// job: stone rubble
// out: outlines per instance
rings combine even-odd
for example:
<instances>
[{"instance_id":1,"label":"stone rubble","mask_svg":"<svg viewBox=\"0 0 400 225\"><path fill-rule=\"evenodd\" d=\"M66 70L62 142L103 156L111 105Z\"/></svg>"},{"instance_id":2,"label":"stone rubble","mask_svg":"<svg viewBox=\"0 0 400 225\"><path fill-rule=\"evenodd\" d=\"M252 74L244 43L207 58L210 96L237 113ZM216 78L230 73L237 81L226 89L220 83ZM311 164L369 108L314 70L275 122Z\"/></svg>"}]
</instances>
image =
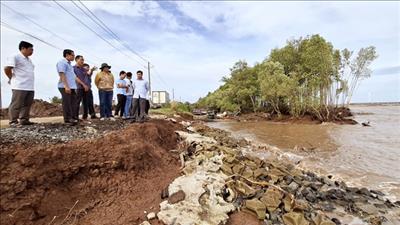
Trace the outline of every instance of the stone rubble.
<instances>
[{"instance_id":1,"label":"stone rubble","mask_svg":"<svg viewBox=\"0 0 400 225\"><path fill-rule=\"evenodd\" d=\"M258 157L252 153L262 150L270 150L268 146L253 145L247 141L235 140L228 136L222 131L201 126L192 125L187 127L187 132L182 131L176 132L186 143L187 149L185 157L185 166L182 170L184 174L176 179L169 185L168 190L170 197L179 192L182 197L177 201L170 201L166 200L160 204L161 211L156 216L167 225L174 224L188 225L193 224L225 224L228 218L228 214L236 210L242 210L251 213L266 224L307 225L334 225L343 224L340 220L343 215L370 224L381 224L388 220L384 217L393 209L399 209L399 205L383 198L383 193L363 188L348 187L344 182L335 181L330 177L319 176L314 173L297 168L292 161L274 157ZM344 209L340 214L339 209Z\"/></svg>"}]
</instances>

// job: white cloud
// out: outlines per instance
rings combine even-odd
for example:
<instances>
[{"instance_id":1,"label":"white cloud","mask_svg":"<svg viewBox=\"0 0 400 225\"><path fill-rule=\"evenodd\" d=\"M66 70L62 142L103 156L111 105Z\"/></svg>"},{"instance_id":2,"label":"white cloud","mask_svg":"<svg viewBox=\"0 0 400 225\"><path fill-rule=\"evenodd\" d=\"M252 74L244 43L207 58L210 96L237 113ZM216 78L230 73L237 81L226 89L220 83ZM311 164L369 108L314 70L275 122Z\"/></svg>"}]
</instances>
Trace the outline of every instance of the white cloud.
<instances>
[{"instance_id":1,"label":"white cloud","mask_svg":"<svg viewBox=\"0 0 400 225\"><path fill-rule=\"evenodd\" d=\"M175 9L160 6L161 3L150 1L131 2L125 1L84 1L85 5L107 24L122 40L148 59L155 65L156 73L152 73L153 89L175 89L176 98L181 96L183 100L194 101L220 86L219 80L229 73L229 69L238 59L246 59L250 64L264 59L272 48L281 46L290 38L319 33L334 44L337 48L348 48L356 50L369 45L375 45L380 56L372 66L376 68L399 66L400 58L400 27L399 23L400 3L396 2L227 2L169 2ZM71 45L44 31L4 7L1 10L1 20L63 48L71 48L97 65L103 62L111 63L114 74L122 69L134 72L139 69L144 70L141 65L146 63L126 50L123 50L127 57L111 47L62 10L53 2L2 2L18 10L30 8L21 12L75 45ZM1 51L2 65L6 56L17 53L17 45L20 40L30 40L35 46L34 61L36 65L36 97L46 99L59 94L56 85L58 77L54 67L62 53L37 41L1 26ZM58 2L116 46L120 46L118 42L108 36L70 2ZM1 80L3 106L8 104L11 92L3 74ZM377 88L387 94L391 99L399 100L399 96L391 92L397 87L386 89L382 86L387 78L381 78ZM359 87L360 96L365 95L363 87ZM180 10L179 16L175 10ZM397 84L391 81L392 86Z\"/></svg>"}]
</instances>

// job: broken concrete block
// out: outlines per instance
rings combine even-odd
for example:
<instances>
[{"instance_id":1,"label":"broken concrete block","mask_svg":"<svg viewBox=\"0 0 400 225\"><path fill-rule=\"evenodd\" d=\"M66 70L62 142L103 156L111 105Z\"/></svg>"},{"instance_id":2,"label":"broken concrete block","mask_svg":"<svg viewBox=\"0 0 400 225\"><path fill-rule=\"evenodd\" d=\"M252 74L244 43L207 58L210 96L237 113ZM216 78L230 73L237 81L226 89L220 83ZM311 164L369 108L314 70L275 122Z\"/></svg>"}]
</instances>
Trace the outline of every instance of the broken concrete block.
<instances>
[{"instance_id":1,"label":"broken concrete block","mask_svg":"<svg viewBox=\"0 0 400 225\"><path fill-rule=\"evenodd\" d=\"M186 121L181 121L180 124L186 127L188 127L192 124L190 122Z\"/></svg>"},{"instance_id":2,"label":"broken concrete block","mask_svg":"<svg viewBox=\"0 0 400 225\"><path fill-rule=\"evenodd\" d=\"M177 192L176 192L170 196L169 195L168 202L170 204L175 204L179 202L184 200L186 196L184 192L181 190Z\"/></svg>"},{"instance_id":3,"label":"broken concrete block","mask_svg":"<svg viewBox=\"0 0 400 225\"><path fill-rule=\"evenodd\" d=\"M265 205L269 212L272 212L276 210L281 203L282 202L281 200L283 197L283 193L275 188L269 188L264 194L262 198L260 199Z\"/></svg>"},{"instance_id":4,"label":"broken concrete block","mask_svg":"<svg viewBox=\"0 0 400 225\"><path fill-rule=\"evenodd\" d=\"M235 165L234 165L232 169L234 174L239 174L241 175L245 167L243 166L245 165L237 164Z\"/></svg>"},{"instance_id":5,"label":"broken concrete block","mask_svg":"<svg viewBox=\"0 0 400 225\"><path fill-rule=\"evenodd\" d=\"M211 144L215 144L217 143L215 139L201 135L197 133L189 133L181 131L176 131L177 134L184 139L187 143L192 144L193 142L195 143L202 144L207 143Z\"/></svg>"},{"instance_id":6,"label":"broken concrete block","mask_svg":"<svg viewBox=\"0 0 400 225\"><path fill-rule=\"evenodd\" d=\"M246 200L245 203L245 208L252 212L254 212L259 220L264 220L266 217L266 208L264 204L260 201L256 199L252 199L250 200Z\"/></svg>"},{"instance_id":7,"label":"broken concrete block","mask_svg":"<svg viewBox=\"0 0 400 225\"><path fill-rule=\"evenodd\" d=\"M256 178L256 179L262 176L263 177L267 177L268 175L268 171L264 168L259 168L255 170L254 173L254 178Z\"/></svg>"},{"instance_id":8,"label":"broken concrete block","mask_svg":"<svg viewBox=\"0 0 400 225\"><path fill-rule=\"evenodd\" d=\"M304 200L302 200L296 199L294 203L293 209L296 209L304 211L304 210L308 210L309 208L309 204Z\"/></svg>"},{"instance_id":9,"label":"broken concrete block","mask_svg":"<svg viewBox=\"0 0 400 225\"><path fill-rule=\"evenodd\" d=\"M375 206L371 205L367 205L362 203L356 203L356 207L362 211L364 213L368 215L373 215L378 214L378 210Z\"/></svg>"},{"instance_id":10,"label":"broken concrete block","mask_svg":"<svg viewBox=\"0 0 400 225\"><path fill-rule=\"evenodd\" d=\"M237 191L241 193L244 197L248 198L254 196L256 194L256 190L250 186L245 183L240 181L236 181L236 183L235 187Z\"/></svg>"},{"instance_id":11,"label":"broken concrete block","mask_svg":"<svg viewBox=\"0 0 400 225\"><path fill-rule=\"evenodd\" d=\"M294 202L292 204L292 200L291 198L287 193L283 200L284 206L284 208L286 212L290 212L292 209Z\"/></svg>"},{"instance_id":12,"label":"broken concrete block","mask_svg":"<svg viewBox=\"0 0 400 225\"><path fill-rule=\"evenodd\" d=\"M337 225L334 222L320 214L319 214L313 218L312 219L315 224L316 225Z\"/></svg>"},{"instance_id":13,"label":"broken concrete block","mask_svg":"<svg viewBox=\"0 0 400 225\"><path fill-rule=\"evenodd\" d=\"M156 214L154 212L150 212L152 213L147 214L147 219L150 220L155 219L156 218Z\"/></svg>"},{"instance_id":14,"label":"broken concrete block","mask_svg":"<svg viewBox=\"0 0 400 225\"><path fill-rule=\"evenodd\" d=\"M231 167L233 165L225 163L221 166L221 170L228 175L232 175L233 173Z\"/></svg>"},{"instance_id":15,"label":"broken concrete block","mask_svg":"<svg viewBox=\"0 0 400 225\"><path fill-rule=\"evenodd\" d=\"M259 169L257 168L259 167L255 162L248 160L246 160L244 163L245 165L249 167L253 170Z\"/></svg>"},{"instance_id":16,"label":"broken concrete block","mask_svg":"<svg viewBox=\"0 0 400 225\"><path fill-rule=\"evenodd\" d=\"M224 157L224 161L231 164L232 163L236 160L235 156L233 155L227 155Z\"/></svg>"},{"instance_id":17,"label":"broken concrete block","mask_svg":"<svg viewBox=\"0 0 400 225\"><path fill-rule=\"evenodd\" d=\"M285 225L309 225L309 222L305 219L303 214L301 213L294 212L290 212L283 215L283 218L282 216Z\"/></svg>"},{"instance_id":18,"label":"broken concrete block","mask_svg":"<svg viewBox=\"0 0 400 225\"><path fill-rule=\"evenodd\" d=\"M246 166L243 171L242 176L248 179L252 180L253 178L253 170L249 167Z\"/></svg>"},{"instance_id":19,"label":"broken concrete block","mask_svg":"<svg viewBox=\"0 0 400 225\"><path fill-rule=\"evenodd\" d=\"M175 204L171 204L167 201L160 202L160 211L157 215L158 219L167 225L178 224L184 225L199 224L219 225L225 223L229 217L228 213L235 210L235 206L231 203L226 202L222 197L221 191L225 185L225 181L228 177L224 173L216 172L210 172L215 164L219 168L222 164L222 155L217 155L210 159L205 159L201 165L189 161L187 166L192 169L186 174L175 179L169 186L169 194L171 196L180 191L185 192L185 198L177 203Z\"/></svg>"},{"instance_id":20,"label":"broken concrete block","mask_svg":"<svg viewBox=\"0 0 400 225\"><path fill-rule=\"evenodd\" d=\"M168 118L165 120L175 123L178 121L176 119L172 118Z\"/></svg>"}]
</instances>

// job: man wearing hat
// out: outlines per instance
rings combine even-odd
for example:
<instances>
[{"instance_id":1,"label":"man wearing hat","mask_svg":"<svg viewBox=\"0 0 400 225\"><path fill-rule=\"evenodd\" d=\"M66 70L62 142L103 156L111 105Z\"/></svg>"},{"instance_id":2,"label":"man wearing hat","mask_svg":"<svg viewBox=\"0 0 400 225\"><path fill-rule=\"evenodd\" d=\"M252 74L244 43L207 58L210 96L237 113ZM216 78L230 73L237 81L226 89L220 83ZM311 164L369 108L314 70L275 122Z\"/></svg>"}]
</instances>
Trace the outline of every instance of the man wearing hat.
<instances>
[{"instance_id":1,"label":"man wearing hat","mask_svg":"<svg viewBox=\"0 0 400 225\"><path fill-rule=\"evenodd\" d=\"M112 73L110 72L111 66L106 63L103 63L100 68L101 71L96 75L95 80L95 84L97 87L99 91L100 107L100 120L105 120L107 117L111 120L115 120L112 116L112 103L113 95L114 81L114 77Z\"/></svg>"}]
</instances>

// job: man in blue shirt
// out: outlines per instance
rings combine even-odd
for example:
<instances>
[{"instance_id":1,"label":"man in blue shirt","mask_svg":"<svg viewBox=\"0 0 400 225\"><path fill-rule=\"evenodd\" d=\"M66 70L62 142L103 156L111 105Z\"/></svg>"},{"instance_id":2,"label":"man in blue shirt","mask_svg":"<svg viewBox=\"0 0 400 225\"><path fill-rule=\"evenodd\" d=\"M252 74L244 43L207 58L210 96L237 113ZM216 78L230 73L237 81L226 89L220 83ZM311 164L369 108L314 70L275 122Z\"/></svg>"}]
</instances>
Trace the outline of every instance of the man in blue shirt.
<instances>
[{"instance_id":1,"label":"man in blue shirt","mask_svg":"<svg viewBox=\"0 0 400 225\"><path fill-rule=\"evenodd\" d=\"M77 93L76 91L77 87L77 83L84 85L84 83L78 78L77 78L71 63L74 59L75 55L73 51L69 49L65 49L63 52L63 56L64 58L57 63L56 67L60 78L58 84L58 88L62 96L62 101L64 122L68 125L76 125L79 119L76 110L78 101L77 100Z\"/></svg>"}]
</instances>

